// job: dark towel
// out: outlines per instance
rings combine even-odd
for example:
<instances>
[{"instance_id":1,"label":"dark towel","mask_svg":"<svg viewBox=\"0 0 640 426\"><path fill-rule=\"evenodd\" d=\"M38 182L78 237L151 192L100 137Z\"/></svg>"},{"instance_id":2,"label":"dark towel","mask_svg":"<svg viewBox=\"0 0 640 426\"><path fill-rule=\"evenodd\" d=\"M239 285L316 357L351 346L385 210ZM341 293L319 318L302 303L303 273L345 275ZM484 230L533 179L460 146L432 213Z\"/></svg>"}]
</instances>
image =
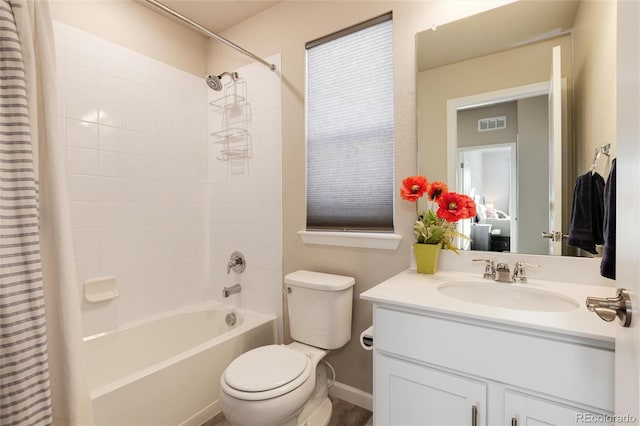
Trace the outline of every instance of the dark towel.
<instances>
[{"instance_id":1,"label":"dark towel","mask_svg":"<svg viewBox=\"0 0 640 426\"><path fill-rule=\"evenodd\" d=\"M573 208L571 214L571 218L568 241L568 245L580 248L593 254L597 254L595 244L603 244L604 192L605 183L603 177L598 174L590 172L579 177L576 182L573 195Z\"/></svg>"},{"instance_id":2,"label":"dark towel","mask_svg":"<svg viewBox=\"0 0 640 426\"><path fill-rule=\"evenodd\" d=\"M615 279L615 271L616 219L616 161L614 158L604 191L604 246L603 255L600 267L601 275L611 279Z\"/></svg>"}]
</instances>

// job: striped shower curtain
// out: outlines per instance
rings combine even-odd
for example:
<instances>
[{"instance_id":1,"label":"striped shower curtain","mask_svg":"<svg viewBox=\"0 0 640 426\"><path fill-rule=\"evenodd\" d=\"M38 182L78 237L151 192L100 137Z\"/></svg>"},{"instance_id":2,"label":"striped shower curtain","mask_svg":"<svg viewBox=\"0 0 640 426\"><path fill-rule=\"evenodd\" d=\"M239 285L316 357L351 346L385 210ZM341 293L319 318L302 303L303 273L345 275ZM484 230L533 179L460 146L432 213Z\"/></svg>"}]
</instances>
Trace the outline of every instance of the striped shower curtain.
<instances>
[{"instance_id":1,"label":"striped shower curtain","mask_svg":"<svg viewBox=\"0 0 640 426\"><path fill-rule=\"evenodd\" d=\"M63 144L56 142L55 72L52 23L47 0L0 0L0 425L68 425L87 424L90 420L90 402L81 379L81 346L80 315L75 276L63 169L58 150Z\"/></svg>"},{"instance_id":2,"label":"striped shower curtain","mask_svg":"<svg viewBox=\"0 0 640 426\"><path fill-rule=\"evenodd\" d=\"M40 254L38 200L38 180L34 164L34 155L29 120L24 62L13 10L22 6L5 0L0 1L0 253L0 424L52 424L52 415L50 381L48 362L45 305Z\"/></svg>"}]
</instances>

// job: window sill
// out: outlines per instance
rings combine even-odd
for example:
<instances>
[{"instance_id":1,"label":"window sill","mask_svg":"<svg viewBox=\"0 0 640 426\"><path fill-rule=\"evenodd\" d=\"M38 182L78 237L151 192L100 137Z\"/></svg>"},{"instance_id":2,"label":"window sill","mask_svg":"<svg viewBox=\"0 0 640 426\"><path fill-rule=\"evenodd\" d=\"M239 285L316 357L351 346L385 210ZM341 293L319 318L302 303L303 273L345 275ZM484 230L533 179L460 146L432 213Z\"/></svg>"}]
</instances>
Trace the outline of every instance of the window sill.
<instances>
[{"instance_id":1,"label":"window sill","mask_svg":"<svg viewBox=\"0 0 640 426\"><path fill-rule=\"evenodd\" d=\"M398 234L374 233L342 232L308 231L298 231L298 234L305 244L329 245L336 246L396 250L398 247L402 236Z\"/></svg>"}]
</instances>

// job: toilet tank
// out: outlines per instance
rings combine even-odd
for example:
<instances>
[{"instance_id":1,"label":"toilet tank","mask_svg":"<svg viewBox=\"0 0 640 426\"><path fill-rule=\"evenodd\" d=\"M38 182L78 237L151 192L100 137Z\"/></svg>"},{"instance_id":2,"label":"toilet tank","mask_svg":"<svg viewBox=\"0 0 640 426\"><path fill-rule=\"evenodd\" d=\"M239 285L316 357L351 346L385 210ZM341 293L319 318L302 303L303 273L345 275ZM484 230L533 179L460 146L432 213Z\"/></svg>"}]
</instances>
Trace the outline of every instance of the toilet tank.
<instances>
[{"instance_id":1,"label":"toilet tank","mask_svg":"<svg viewBox=\"0 0 640 426\"><path fill-rule=\"evenodd\" d=\"M345 345L351 337L352 298L355 281L353 277L301 270L289 274L285 276L291 337L296 341L309 345L325 349L336 349Z\"/></svg>"}]
</instances>

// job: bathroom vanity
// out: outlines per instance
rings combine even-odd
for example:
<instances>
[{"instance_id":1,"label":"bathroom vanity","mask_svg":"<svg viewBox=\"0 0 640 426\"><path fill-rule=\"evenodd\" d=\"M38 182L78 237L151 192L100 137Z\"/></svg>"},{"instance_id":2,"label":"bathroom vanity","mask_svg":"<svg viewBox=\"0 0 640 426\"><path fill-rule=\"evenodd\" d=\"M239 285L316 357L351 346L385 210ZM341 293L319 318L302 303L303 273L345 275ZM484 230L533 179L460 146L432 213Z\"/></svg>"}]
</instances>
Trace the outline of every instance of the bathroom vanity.
<instances>
[{"instance_id":1,"label":"bathroom vanity","mask_svg":"<svg viewBox=\"0 0 640 426\"><path fill-rule=\"evenodd\" d=\"M480 274L441 272L434 275L423 275L410 268L360 295L362 299L372 301L374 306L374 425L511 425L544 424L565 425L590 423L613 424L611 417L614 407L614 328L586 310L583 302L587 296L611 297L616 291L610 287L530 280L527 284L507 284L482 279Z\"/></svg>"}]
</instances>

